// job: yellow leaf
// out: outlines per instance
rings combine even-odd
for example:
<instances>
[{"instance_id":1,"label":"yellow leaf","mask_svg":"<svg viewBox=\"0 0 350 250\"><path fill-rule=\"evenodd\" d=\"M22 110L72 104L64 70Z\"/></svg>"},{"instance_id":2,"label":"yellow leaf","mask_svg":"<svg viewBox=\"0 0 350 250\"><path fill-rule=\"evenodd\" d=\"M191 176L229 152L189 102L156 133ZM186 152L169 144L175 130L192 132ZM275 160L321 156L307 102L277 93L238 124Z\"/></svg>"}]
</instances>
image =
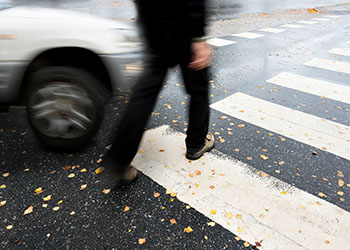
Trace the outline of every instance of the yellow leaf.
<instances>
[{"instance_id":1,"label":"yellow leaf","mask_svg":"<svg viewBox=\"0 0 350 250\"><path fill-rule=\"evenodd\" d=\"M6 204L6 200L0 202L0 207L4 206Z\"/></svg>"},{"instance_id":2,"label":"yellow leaf","mask_svg":"<svg viewBox=\"0 0 350 250\"><path fill-rule=\"evenodd\" d=\"M192 206L186 205L186 209L190 209L191 207Z\"/></svg>"},{"instance_id":3,"label":"yellow leaf","mask_svg":"<svg viewBox=\"0 0 350 250\"><path fill-rule=\"evenodd\" d=\"M156 198L160 196L160 193L156 193L158 192L154 193L154 197Z\"/></svg>"},{"instance_id":4,"label":"yellow leaf","mask_svg":"<svg viewBox=\"0 0 350 250\"><path fill-rule=\"evenodd\" d=\"M339 170L338 172L337 170L338 176L343 178L344 176L342 172L342 171Z\"/></svg>"},{"instance_id":5,"label":"yellow leaf","mask_svg":"<svg viewBox=\"0 0 350 250\"><path fill-rule=\"evenodd\" d=\"M75 215L75 213L77 212L73 211L69 214L71 215Z\"/></svg>"},{"instance_id":6,"label":"yellow leaf","mask_svg":"<svg viewBox=\"0 0 350 250\"><path fill-rule=\"evenodd\" d=\"M280 193L284 195L288 194L287 193L286 191L281 191Z\"/></svg>"},{"instance_id":7,"label":"yellow leaf","mask_svg":"<svg viewBox=\"0 0 350 250\"><path fill-rule=\"evenodd\" d=\"M24 211L24 215L28 214L33 212L33 208L35 207L31 206L29 207Z\"/></svg>"},{"instance_id":8,"label":"yellow leaf","mask_svg":"<svg viewBox=\"0 0 350 250\"><path fill-rule=\"evenodd\" d=\"M174 219L170 219L171 224L176 224L176 220Z\"/></svg>"},{"instance_id":9,"label":"yellow leaf","mask_svg":"<svg viewBox=\"0 0 350 250\"><path fill-rule=\"evenodd\" d=\"M242 217L242 215L240 214L236 214L236 218L241 219Z\"/></svg>"},{"instance_id":10,"label":"yellow leaf","mask_svg":"<svg viewBox=\"0 0 350 250\"><path fill-rule=\"evenodd\" d=\"M337 194L341 196L345 195L344 194L344 192L340 191L338 191Z\"/></svg>"},{"instance_id":11,"label":"yellow leaf","mask_svg":"<svg viewBox=\"0 0 350 250\"><path fill-rule=\"evenodd\" d=\"M97 174L101 173L102 171L103 173L104 168L102 167L100 167L96 169L95 172Z\"/></svg>"},{"instance_id":12,"label":"yellow leaf","mask_svg":"<svg viewBox=\"0 0 350 250\"><path fill-rule=\"evenodd\" d=\"M303 210L307 210L307 208L305 206L301 205L300 204L300 208Z\"/></svg>"},{"instance_id":13,"label":"yellow leaf","mask_svg":"<svg viewBox=\"0 0 350 250\"><path fill-rule=\"evenodd\" d=\"M262 160L266 160L270 157L268 157L264 155L260 155L260 158L264 159Z\"/></svg>"},{"instance_id":14,"label":"yellow leaf","mask_svg":"<svg viewBox=\"0 0 350 250\"><path fill-rule=\"evenodd\" d=\"M237 236L235 237L234 237L236 241L240 241L241 239L241 238Z\"/></svg>"},{"instance_id":15,"label":"yellow leaf","mask_svg":"<svg viewBox=\"0 0 350 250\"><path fill-rule=\"evenodd\" d=\"M43 191L41 187L40 187L36 189L35 188L35 193L38 195L42 193Z\"/></svg>"},{"instance_id":16,"label":"yellow leaf","mask_svg":"<svg viewBox=\"0 0 350 250\"><path fill-rule=\"evenodd\" d=\"M102 161L101 157L100 159L97 160L97 163L101 163Z\"/></svg>"},{"instance_id":17,"label":"yellow leaf","mask_svg":"<svg viewBox=\"0 0 350 250\"><path fill-rule=\"evenodd\" d=\"M338 181L338 185L341 187L345 185L343 184L345 184L343 180L339 179Z\"/></svg>"},{"instance_id":18,"label":"yellow leaf","mask_svg":"<svg viewBox=\"0 0 350 250\"><path fill-rule=\"evenodd\" d=\"M239 232L244 232L244 229L240 227L238 227L237 230Z\"/></svg>"},{"instance_id":19,"label":"yellow leaf","mask_svg":"<svg viewBox=\"0 0 350 250\"><path fill-rule=\"evenodd\" d=\"M110 193L110 189L103 189L102 193L103 192L105 194L106 194Z\"/></svg>"},{"instance_id":20,"label":"yellow leaf","mask_svg":"<svg viewBox=\"0 0 350 250\"><path fill-rule=\"evenodd\" d=\"M281 161L277 164L282 165L284 164L284 161Z\"/></svg>"},{"instance_id":21,"label":"yellow leaf","mask_svg":"<svg viewBox=\"0 0 350 250\"><path fill-rule=\"evenodd\" d=\"M72 173L68 175L68 178L72 178L76 176L74 175L76 174Z\"/></svg>"},{"instance_id":22,"label":"yellow leaf","mask_svg":"<svg viewBox=\"0 0 350 250\"><path fill-rule=\"evenodd\" d=\"M194 176L194 175L190 173L190 174L187 175L191 178L195 177Z\"/></svg>"},{"instance_id":23,"label":"yellow leaf","mask_svg":"<svg viewBox=\"0 0 350 250\"><path fill-rule=\"evenodd\" d=\"M252 160L252 157L250 156L246 158L248 159L246 160Z\"/></svg>"},{"instance_id":24,"label":"yellow leaf","mask_svg":"<svg viewBox=\"0 0 350 250\"><path fill-rule=\"evenodd\" d=\"M313 9L309 8L307 9L309 13L321 13L321 12L313 8L311 8Z\"/></svg>"},{"instance_id":25,"label":"yellow leaf","mask_svg":"<svg viewBox=\"0 0 350 250\"><path fill-rule=\"evenodd\" d=\"M218 140L222 143L226 142L225 141L223 138L221 138Z\"/></svg>"},{"instance_id":26,"label":"yellow leaf","mask_svg":"<svg viewBox=\"0 0 350 250\"><path fill-rule=\"evenodd\" d=\"M3 176L5 178L9 176L9 173L4 173Z\"/></svg>"},{"instance_id":27,"label":"yellow leaf","mask_svg":"<svg viewBox=\"0 0 350 250\"><path fill-rule=\"evenodd\" d=\"M82 168L80 172L87 172L86 168L83 168L83 170Z\"/></svg>"},{"instance_id":28,"label":"yellow leaf","mask_svg":"<svg viewBox=\"0 0 350 250\"><path fill-rule=\"evenodd\" d=\"M62 200L61 200L56 203L60 204L64 201Z\"/></svg>"},{"instance_id":29,"label":"yellow leaf","mask_svg":"<svg viewBox=\"0 0 350 250\"><path fill-rule=\"evenodd\" d=\"M84 185L81 185L80 189L81 191L85 189L87 186L87 184L82 184Z\"/></svg>"},{"instance_id":30,"label":"yellow leaf","mask_svg":"<svg viewBox=\"0 0 350 250\"><path fill-rule=\"evenodd\" d=\"M9 225L6 227L7 230L11 230L13 227L13 225Z\"/></svg>"},{"instance_id":31,"label":"yellow leaf","mask_svg":"<svg viewBox=\"0 0 350 250\"><path fill-rule=\"evenodd\" d=\"M246 247L249 247L251 245L247 242L245 242L242 244Z\"/></svg>"},{"instance_id":32,"label":"yellow leaf","mask_svg":"<svg viewBox=\"0 0 350 250\"><path fill-rule=\"evenodd\" d=\"M320 192L319 191L319 196L322 197L326 197L326 195L324 193Z\"/></svg>"},{"instance_id":33,"label":"yellow leaf","mask_svg":"<svg viewBox=\"0 0 350 250\"><path fill-rule=\"evenodd\" d=\"M239 124L237 125L240 129L241 128L245 127L245 124Z\"/></svg>"},{"instance_id":34,"label":"yellow leaf","mask_svg":"<svg viewBox=\"0 0 350 250\"><path fill-rule=\"evenodd\" d=\"M129 206L125 206L124 210L122 211L126 212L130 210L130 207Z\"/></svg>"},{"instance_id":35,"label":"yellow leaf","mask_svg":"<svg viewBox=\"0 0 350 250\"><path fill-rule=\"evenodd\" d=\"M216 210L212 210L211 209L210 214L214 214L212 215L216 214Z\"/></svg>"},{"instance_id":36,"label":"yellow leaf","mask_svg":"<svg viewBox=\"0 0 350 250\"><path fill-rule=\"evenodd\" d=\"M43 204L42 207L47 208L48 204Z\"/></svg>"},{"instance_id":37,"label":"yellow leaf","mask_svg":"<svg viewBox=\"0 0 350 250\"><path fill-rule=\"evenodd\" d=\"M57 211L61 208L58 206L57 206L53 208L53 211Z\"/></svg>"},{"instance_id":38,"label":"yellow leaf","mask_svg":"<svg viewBox=\"0 0 350 250\"><path fill-rule=\"evenodd\" d=\"M208 222L207 224L212 227L215 226L215 222Z\"/></svg>"},{"instance_id":39,"label":"yellow leaf","mask_svg":"<svg viewBox=\"0 0 350 250\"><path fill-rule=\"evenodd\" d=\"M0 189L5 189L6 187L6 185L4 184L0 186Z\"/></svg>"},{"instance_id":40,"label":"yellow leaf","mask_svg":"<svg viewBox=\"0 0 350 250\"><path fill-rule=\"evenodd\" d=\"M166 192L167 195L171 194L172 192L173 194L173 191L169 189L167 189Z\"/></svg>"},{"instance_id":41,"label":"yellow leaf","mask_svg":"<svg viewBox=\"0 0 350 250\"><path fill-rule=\"evenodd\" d=\"M225 217L229 219L232 219L233 214L230 212L226 213L225 212Z\"/></svg>"},{"instance_id":42,"label":"yellow leaf","mask_svg":"<svg viewBox=\"0 0 350 250\"><path fill-rule=\"evenodd\" d=\"M139 238L138 243L141 245L145 243L146 243L146 238Z\"/></svg>"},{"instance_id":43,"label":"yellow leaf","mask_svg":"<svg viewBox=\"0 0 350 250\"><path fill-rule=\"evenodd\" d=\"M53 195L48 195L48 196L43 198L44 201L48 201L51 200L52 196Z\"/></svg>"},{"instance_id":44,"label":"yellow leaf","mask_svg":"<svg viewBox=\"0 0 350 250\"><path fill-rule=\"evenodd\" d=\"M185 228L184 231L184 232L189 233L193 232L193 229L189 226Z\"/></svg>"}]
</instances>

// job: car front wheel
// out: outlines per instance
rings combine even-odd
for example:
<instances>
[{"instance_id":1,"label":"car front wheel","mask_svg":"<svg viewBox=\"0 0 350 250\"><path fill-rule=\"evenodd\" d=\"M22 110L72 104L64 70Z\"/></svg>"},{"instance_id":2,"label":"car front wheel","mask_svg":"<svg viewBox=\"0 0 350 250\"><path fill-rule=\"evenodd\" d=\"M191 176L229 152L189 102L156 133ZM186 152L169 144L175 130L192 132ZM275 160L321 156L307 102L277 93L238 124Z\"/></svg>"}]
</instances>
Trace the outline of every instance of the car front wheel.
<instances>
[{"instance_id":1,"label":"car front wheel","mask_svg":"<svg viewBox=\"0 0 350 250\"><path fill-rule=\"evenodd\" d=\"M54 149L65 150L75 150L89 142L96 133L102 121L104 104L105 99L103 94L105 90L102 84L92 75L87 72L80 69L68 67L46 67L32 74L29 80L29 90L27 93L27 115L34 132L42 144Z\"/></svg>"}]
</instances>

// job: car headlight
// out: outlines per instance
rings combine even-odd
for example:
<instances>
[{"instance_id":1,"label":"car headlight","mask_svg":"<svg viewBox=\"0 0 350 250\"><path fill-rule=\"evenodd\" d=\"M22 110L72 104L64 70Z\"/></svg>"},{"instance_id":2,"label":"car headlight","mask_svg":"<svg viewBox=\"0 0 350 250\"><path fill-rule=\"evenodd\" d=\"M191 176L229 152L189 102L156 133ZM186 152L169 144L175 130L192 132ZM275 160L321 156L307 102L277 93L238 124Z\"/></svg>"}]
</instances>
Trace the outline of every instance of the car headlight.
<instances>
[{"instance_id":1,"label":"car headlight","mask_svg":"<svg viewBox=\"0 0 350 250\"><path fill-rule=\"evenodd\" d=\"M129 29L110 29L112 30L107 30L107 35L113 42L118 43L133 43L138 44L136 43L141 43L141 40L137 30Z\"/></svg>"}]
</instances>

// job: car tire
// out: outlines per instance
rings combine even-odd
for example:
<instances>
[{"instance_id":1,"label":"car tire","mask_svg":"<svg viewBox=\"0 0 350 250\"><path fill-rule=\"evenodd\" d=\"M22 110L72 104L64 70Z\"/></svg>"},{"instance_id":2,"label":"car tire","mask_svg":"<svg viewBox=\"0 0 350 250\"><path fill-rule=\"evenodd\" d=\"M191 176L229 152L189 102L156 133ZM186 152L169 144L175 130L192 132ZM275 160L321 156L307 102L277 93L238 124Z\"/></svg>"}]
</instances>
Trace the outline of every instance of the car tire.
<instances>
[{"instance_id":1,"label":"car tire","mask_svg":"<svg viewBox=\"0 0 350 250\"><path fill-rule=\"evenodd\" d=\"M34 132L41 144L52 149L67 151L74 151L86 145L96 133L101 124L103 117L104 106L107 91L99 80L89 73L81 69L70 67L61 67L51 66L38 70L30 75L26 94L27 100L27 115L31 126Z\"/></svg>"}]
</instances>

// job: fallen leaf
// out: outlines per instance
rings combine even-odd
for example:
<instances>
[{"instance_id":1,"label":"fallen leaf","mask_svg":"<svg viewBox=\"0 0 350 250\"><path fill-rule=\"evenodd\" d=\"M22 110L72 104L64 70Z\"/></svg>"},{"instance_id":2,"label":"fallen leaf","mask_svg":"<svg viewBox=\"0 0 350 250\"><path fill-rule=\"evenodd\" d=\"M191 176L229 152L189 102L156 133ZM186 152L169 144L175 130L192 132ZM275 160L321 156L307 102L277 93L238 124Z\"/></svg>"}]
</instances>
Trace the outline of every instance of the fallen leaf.
<instances>
[{"instance_id":1,"label":"fallen leaf","mask_svg":"<svg viewBox=\"0 0 350 250\"><path fill-rule=\"evenodd\" d=\"M287 193L286 191L281 191L280 193L284 195L288 194Z\"/></svg>"},{"instance_id":2,"label":"fallen leaf","mask_svg":"<svg viewBox=\"0 0 350 250\"><path fill-rule=\"evenodd\" d=\"M0 202L0 207L4 206L5 205L7 201L5 200Z\"/></svg>"},{"instance_id":3,"label":"fallen leaf","mask_svg":"<svg viewBox=\"0 0 350 250\"><path fill-rule=\"evenodd\" d=\"M58 206L57 206L53 208L53 211L57 211L61 208Z\"/></svg>"},{"instance_id":4,"label":"fallen leaf","mask_svg":"<svg viewBox=\"0 0 350 250\"><path fill-rule=\"evenodd\" d=\"M56 203L60 204L64 201L62 200L61 200Z\"/></svg>"},{"instance_id":5,"label":"fallen leaf","mask_svg":"<svg viewBox=\"0 0 350 250\"><path fill-rule=\"evenodd\" d=\"M264 155L260 155L260 159L261 158L264 160L266 160L270 158Z\"/></svg>"},{"instance_id":6,"label":"fallen leaf","mask_svg":"<svg viewBox=\"0 0 350 250\"><path fill-rule=\"evenodd\" d=\"M242 128L246 126L245 124L238 124L237 126L240 128Z\"/></svg>"},{"instance_id":7,"label":"fallen leaf","mask_svg":"<svg viewBox=\"0 0 350 250\"><path fill-rule=\"evenodd\" d=\"M29 207L24 211L24 215L28 214L33 212L34 207L32 206Z\"/></svg>"},{"instance_id":8,"label":"fallen leaf","mask_svg":"<svg viewBox=\"0 0 350 250\"><path fill-rule=\"evenodd\" d=\"M146 238L139 238L138 243L141 245L145 243L146 243Z\"/></svg>"},{"instance_id":9,"label":"fallen leaf","mask_svg":"<svg viewBox=\"0 0 350 250\"><path fill-rule=\"evenodd\" d=\"M156 193L158 192L154 193L154 197L156 198L160 196L160 193Z\"/></svg>"},{"instance_id":10,"label":"fallen leaf","mask_svg":"<svg viewBox=\"0 0 350 250\"><path fill-rule=\"evenodd\" d=\"M102 167L100 167L96 169L95 172L97 174L101 173L102 171L103 173L104 168Z\"/></svg>"},{"instance_id":11,"label":"fallen leaf","mask_svg":"<svg viewBox=\"0 0 350 250\"><path fill-rule=\"evenodd\" d=\"M300 208L303 210L307 210L307 208L305 206L301 205L300 204Z\"/></svg>"},{"instance_id":12,"label":"fallen leaf","mask_svg":"<svg viewBox=\"0 0 350 250\"><path fill-rule=\"evenodd\" d=\"M204 239L207 240L208 240L208 238L205 234Z\"/></svg>"},{"instance_id":13,"label":"fallen leaf","mask_svg":"<svg viewBox=\"0 0 350 250\"><path fill-rule=\"evenodd\" d=\"M66 171L72 168L70 167L72 166L66 166L62 169L64 169L64 171Z\"/></svg>"},{"instance_id":14,"label":"fallen leaf","mask_svg":"<svg viewBox=\"0 0 350 250\"><path fill-rule=\"evenodd\" d=\"M216 210L211 210L210 213L211 214L213 215L216 214Z\"/></svg>"},{"instance_id":15,"label":"fallen leaf","mask_svg":"<svg viewBox=\"0 0 350 250\"><path fill-rule=\"evenodd\" d=\"M240 214L236 214L236 218L241 219L242 219L242 215Z\"/></svg>"},{"instance_id":16,"label":"fallen leaf","mask_svg":"<svg viewBox=\"0 0 350 250\"><path fill-rule=\"evenodd\" d=\"M225 141L223 138L221 138L218 140L222 143L226 142Z\"/></svg>"},{"instance_id":17,"label":"fallen leaf","mask_svg":"<svg viewBox=\"0 0 350 250\"><path fill-rule=\"evenodd\" d=\"M3 183L0 187L0 189L5 189L6 187L5 183L4 185Z\"/></svg>"},{"instance_id":18,"label":"fallen leaf","mask_svg":"<svg viewBox=\"0 0 350 250\"><path fill-rule=\"evenodd\" d=\"M82 184L84 185L81 185L80 189L81 191L85 189L87 186L87 184Z\"/></svg>"},{"instance_id":19,"label":"fallen leaf","mask_svg":"<svg viewBox=\"0 0 350 250\"><path fill-rule=\"evenodd\" d=\"M343 171L337 171L338 176L340 177L344 177L343 173L341 172Z\"/></svg>"},{"instance_id":20,"label":"fallen leaf","mask_svg":"<svg viewBox=\"0 0 350 250\"><path fill-rule=\"evenodd\" d=\"M47 208L48 206L48 204L43 204L42 207Z\"/></svg>"},{"instance_id":21,"label":"fallen leaf","mask_svg":"<svg viewBox=\"0 0 350 250\"><path fill-rule=\"evenodd\" d=\"M101 157L100 159L97 160L97 163L101 163L102 161Z\"/></svg>"},{"instance_id":22,"label":"fallen leaf","mask_svg":"<svg viewBox=\"0 0 350 250\"><path fill-rule=\"evenodd\" d=\"M13 227L13 225L9 225L6 227L7 230L11 230Z\"/></svg>"},{"instance_id":23,"label":"fallen leaf","mask_svg":"<svg viewBox=\"0 0 350 250\"><path fill-rule=\"evenodd\" d=\"M340 191L338 191L337 194L341 196L345 195L344 194L344 192Z\"/></svg>"},{"instance_id":24,"label":"fallen leaf","mask_svg":"<svg viewBox=\"0 0 350 250\"><path fill-rule=\"evenodd\" d=\"M265 216L264 214L260 214L259 217L263 219Z\"/></svg>"},{"instance_id":25,"label":"fallen leaf","mask_svg":"<svg viewBox=\"0 0 350 250\"><path fill-rule=\"evenodd\" d=\"M244 232L244 229L240 227L238 227L237 230L239 232Z\"/></svg>"},{"instance_id":26,"label":"fallen leaf","mask_svg":"<svg viewBox=\"0 0 350 250\"><path fill-rule=\"evenodd\" d=\"M44 201L48 201L51 200L52 196L53 195L49 195L43 198Z\"/></svg>"},{"instance_id":27,"label":"fallen leaf","mask_svg":"<svg viewBox=\"0 0 350 250\"><path fill-rule=\"evenodd\" d=\"M75 215L75 213L77 212L73 211L69 214L71 215Z\"/></svg>"},{"instance_id":28,"label":"fallen leaf","mask_svg":"<svg viewBox=\"0 0 350 250\"><path fill-rule=\"evenodd\" d=\"M313 156L314 155L318 155L319 154L315 151L312 151Z\"/></svg>"},{"instance_id":29,"label":"fallen leaf","mask_svg":"<svg viewBox=\"0 0 350 250\"><path fill-rule=\"evenodd\" d=\"M201 171L197 170L195 171L196 175L201 175Z\"/></svg>"},{"instance_id":30,"label":"fallen leaf","mask_svg":"<svg viewBox=\"0 0 350 250\"><path fill-rule=\"evenodd\" d=\"M341 187L345 185L343 184L345 184L343 180L339 179L338 181L338 185Z\"/></svg>"},{"instance_id":31,"label":"fallen leaf","mask_svg":"<svg viewBox=\"0 0 350 250\"><path fill-rule=\"evenodd\" d=\"M68 178L72 178L76 176L74 175L76 174L72 173L67 176Z\"/></svg>"},{"instance_id":32,"label":"fallen leaf","mask_svg":"<svg viewBox=\"0 0 350 250\"><path fill-rule=\"evenodd\" d=\"M214 227L216 223L214 222L208 222L207 224L212 227Z\"/></svg>"},{"instance_id":33,"label":"fallen leaf","mask_svg":"<svg viewBox=\"0 0 350 250\"><path fill-rule=\"evenodd\" d=\"M194 176L194 175L190 173L190 174L187 175L191 178L195 177Z\"/></svg>"},{"instance_id":34,"label":"fallen leaf","mask_svg":"<svg viewBox=\"0 0 350 250\"><path fill-rule=\"evenodd\" d=\"M174 219L170 219L171 224L176 224L176 220Z\"/></svg>"},{"instance_id":35,"label":"fallen leaf","mask_svg":"<svg viewBox=\"0 0 350 250\"><path fill-rule=\"evenodd\" d=\"M35 190L34 192L38 195L42 193L43 193L42 187L40 187L36 189Z\"/></svg>"},{"instance_id":36,"label":"fallen leaf","mask_svg":"<svg viewBox=\"0 0 350 250\"><path fill-rule=\"evenodd\" d=\"M11 174L7 173L4 173L3 176L5 178L9 176Z\"/></svg>"},{"instance_id":37,"label":"fallen leaf","mask_svg":"<svg viewBox=\"0 0 350 250\"><path fill-rule=\"evenodd\" d=\"M105 194L106 194L110 193L110 189L103 189L102 193L103 192Z\"/></svg>"},{"instance_id":38,"label":"fallen leaf","mask_svg":"<svg viewBox=\"0 0 350 250\"><path fill-rule=\"evenodd\" d=\"M251 245L247 242L245 242L242 244L246 247L249 247Z\"/></svg>"},{"instance_id":39,"label":"fallen leaf","mask_svg":"<svg viewBox=\"0 0 350 250\"><path fill-rule=\"evenodd\" d=\"M248 159L246 160L252 160L252 157L250 156L246 158Z\"/></svg>"},{"instance_id":40,"label":"fallen leaf","mask_svg":"<svg viewBox=\"0 0 350 250\"><path fill-rule=\"evenodd\" d=\"M330 244L330 242L331 241L327 240L326 239L325 244Z\"/></svg>"},{"instance_id":41,"label":"fallen leaf","mask_svg":"<svg viewBox=\"0 0 350 250\"><path fill-rule=\"evenodd\" d=\"M282 165L284 164L284 161L281 161L277 164Z\"/></svg>"},{"instance_id":42,"label":"fallen leaf","mask_svg":"<svg viewBox=\"0 0 350 250\"><path fill-rule=\"evenodd\" d=\"M323 193L321 192L320 191L318 195L321 197L325 197L327 196Z\"/></svg>"},{"instance_id":43,"label":"fallen leaf","mask_svg":"<svg viewBox=\"0 0 350 250\"><path fill-rule=\"evenodd\" d=\"M241 239L241 238L237 236L235 237L234 237L236 241L240 241Z\"/></svg>"},{"instance_id":44,"label":"fallen leaf","mask_svg":"<svg viewBox=\"0 0 350 250\"><path fill-rule=\"evenodd\" d=\"M159 152L165 152L165 149L160 149Z\"/></svg>"},{"instance_id":45,"label":"fallen leaf","mask_svg":"<svg viewBox=\"0 0 350 250\"><path fill-rule=\"evenodd\" d=\"M225 217L229 219L232 219L233 214L230 212L226 213L225 212Z\"/></svg>"},{"instance_id":46,"label":"fallen leaf","mask_svg":"<svg viewBox=\"0 0 350 250\"><path fill-rule=\"evenodd\" d=\"M189 233L193 232L193 229L189 226L185 228L184 231L184 232Z\"/></svg>"},{"instance_id":47,"label":"fallen leaf","mask_svg":"<svg viewBox=\"0 0 350 250\"><path fill-rule=\"evenodd\" d=\"M307 9L309 13L321 13L321 12L313 8L311 8L313 9L309 8Z\"/></svg>"},{"instance_id":48,"label":"fallen leaf","mask_svg":"<svg viewBox=\"0 0 350 250\"><path fill-rule=\"evenodd\" d=\"M319 206L323 205L322 204L321 202L317 201L316 200L316 204Z\"/></svg>"},{"instance_id":49,"label":"fallen leaf","mask_svg":"<svg viewBox=\"0 0 350 250\"><path fill-rule=\"evenodd\" d=\"M212 185L208 188L212 189L215 189L215 186Z\"/></svg>"},{"instance_id":50,"label":"fallen leaf","mask_svg":"<svg viewBox=\"0 0 350 250\"><path fill-rule=\"evenodd\" d=\"M130 210L130 207L129 206L125 206L124 210L122 211L126 212Z\"/></svg>"},{"instance_id":51,"label":"fallen leaf","mask_svg":"<svg viewBox=\"0 0 350 250\"><path fill-rule=\"evenodd\" d=\"M190 209L191 207L192 206L186 205L186 209Z\"/></svg>"},{"instance_id":52,"label":"fallen leaf","mask_svg":"<svg viewBox=\"0 0 350 250\"><path fill-rule=\"evenodd\" d=\"M79 171L81 172L87 172L87 170L88 169L84 168Z\"/></svg>"}]
</instances>

